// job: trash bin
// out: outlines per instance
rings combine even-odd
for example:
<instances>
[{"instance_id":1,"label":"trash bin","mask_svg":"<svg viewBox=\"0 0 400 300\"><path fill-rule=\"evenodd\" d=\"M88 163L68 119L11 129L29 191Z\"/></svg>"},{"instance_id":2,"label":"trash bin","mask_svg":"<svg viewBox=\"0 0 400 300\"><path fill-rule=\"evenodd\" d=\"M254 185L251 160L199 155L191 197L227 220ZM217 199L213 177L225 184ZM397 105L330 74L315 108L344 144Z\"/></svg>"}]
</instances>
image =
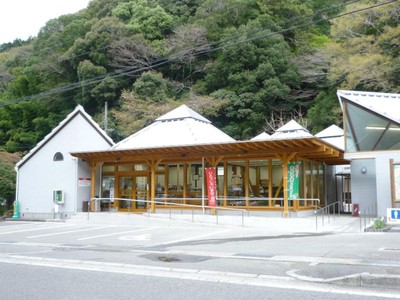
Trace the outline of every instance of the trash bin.
<instances>
[{"instance_id":1,"label":"trash bin","mask_svg":"<svg viewBox=\"0 0 400 300\"><path fill-rule=\"evenodd\" d=\"M82 212L88 212L88 201L83 201L82 204Z\"/></svg>"},{"instance_id":2,"label":"trash bin","mask_svg":"<svg viewBox=\"0 0 400 300\"><path fill-rule=\"evenodd\" d=\"M359 204L354 204L353 207L353 216L358 217L359 215Z\"/></svg>"}]
</instances>

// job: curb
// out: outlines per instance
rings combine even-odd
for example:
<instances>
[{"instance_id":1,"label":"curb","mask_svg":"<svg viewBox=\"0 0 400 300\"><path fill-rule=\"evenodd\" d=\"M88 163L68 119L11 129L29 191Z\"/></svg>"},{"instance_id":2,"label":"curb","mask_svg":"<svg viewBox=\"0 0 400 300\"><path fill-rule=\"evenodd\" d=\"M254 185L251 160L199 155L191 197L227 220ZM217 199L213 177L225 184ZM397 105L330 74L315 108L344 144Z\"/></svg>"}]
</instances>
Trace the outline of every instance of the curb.
<instances>
[{"instance_id":1,"label":"curb","mask_svg":"<svg viewBox=\"0 0 400 300\"><path fill-rule=\"evenodd\" d=\"M339 277L325 279L323 278L317 278L308 276L300 275L296 273L299 270L289 270L286 274L299 280L317 283L333 284L347 286L367 287L378 288L382 288L397 289L400 285L400 275L384 274L371 274L366 272L360 273Z\"/></svg>"}]
</instances>

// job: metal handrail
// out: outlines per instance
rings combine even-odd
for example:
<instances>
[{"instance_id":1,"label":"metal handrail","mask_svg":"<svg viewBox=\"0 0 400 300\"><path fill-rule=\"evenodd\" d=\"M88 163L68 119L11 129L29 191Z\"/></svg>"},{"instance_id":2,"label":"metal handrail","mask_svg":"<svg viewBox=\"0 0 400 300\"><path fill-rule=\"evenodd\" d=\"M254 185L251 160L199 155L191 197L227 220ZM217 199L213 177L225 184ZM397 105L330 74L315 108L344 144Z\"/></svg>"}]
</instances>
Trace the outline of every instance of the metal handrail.
<instances>
[{"instance_id":1,"label":"metal handrail","mask_svg":"<svg viewBox=\"0 0 400 300\"><path fill-rule=\"evenodd\" d=\"M88 212L87 219L89 220L90 209L92 202L101 201L109 201L109 213L111 210L111 203L115 201L115 200L120 201L135 202L146 203L150 203L165 205L176 206L186 208L192 208L192 222L194 222L194 209L206 209L215 210L216 214L216 222L218 225L218 210L237 211L242 213L242 227L244 227L244 212L248 215L248 211L244 209L230 208L227 207L198 205L175 203L160 201L156 201L137 199L115 198L91 198L88 204ZM148 205L147 209L148 217L150 214L150 208ZM165 198L170 200L177 199L182 199L180 198ZM128 206L128 213L130 213L130 206ZM171 207L170 209L170 220L171 218ZM192 198L195 199L200 199L198 198ZM159 199L161 198L156 198Z\"/></svg>"},{"instance_id":2,"label":"metal handrail","mask_svg":"<svg viewBox=\"0 0 400 300\"><path fill-rule=\"evenodd\" d=\"M363 232L371 223L371 221L374 221L377 216L377 204L375 203L363 210L363 212L360 211L359 213L360 225L360 232ZM364 219L364 226L362 226L363 221ZM368 223L367 221L368 219Z\"/></svg>"},{"instance_id":3,"label":"metal handrail","mask_svg":"<svg viewBox=\"0 0 400 300\"><path fill-rule=\"evenodd\" d=\"M327 206L315 210L316 222L316 229L318 232L318 215L321 215L322 221L322 226L325 226L325 216L329 217L328 218L328 223L330 223L331 215L330 210L331 212L331 208L333 208L333 214L332 212L333 220L335 220L336 214L337 212L339 218L340 216L340 212L341 210L339 204L340 206L340 201L337 201ZM338 207L336 211L336 206Z\"/></svg>"}]
</instances>

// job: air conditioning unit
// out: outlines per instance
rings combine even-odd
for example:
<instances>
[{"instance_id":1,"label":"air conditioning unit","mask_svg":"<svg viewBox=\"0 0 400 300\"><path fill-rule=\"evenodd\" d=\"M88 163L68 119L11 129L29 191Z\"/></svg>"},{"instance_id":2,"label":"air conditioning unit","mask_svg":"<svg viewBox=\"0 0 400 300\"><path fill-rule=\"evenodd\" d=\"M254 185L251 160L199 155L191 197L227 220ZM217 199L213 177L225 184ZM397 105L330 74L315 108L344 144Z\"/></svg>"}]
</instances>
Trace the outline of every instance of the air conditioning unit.
<instances>
[{"instance_id":1,"label":"air conditioning unit","mask_svg":"<svg viewBox=\"0 0 400 300\"><path fill-rule=\"evenodd\" d=\"M61 190L54 190L53 193L53 202L56 204L61 205L59 204L64 204L65 202L65 193Z\"/></svg>"}]
</instances>

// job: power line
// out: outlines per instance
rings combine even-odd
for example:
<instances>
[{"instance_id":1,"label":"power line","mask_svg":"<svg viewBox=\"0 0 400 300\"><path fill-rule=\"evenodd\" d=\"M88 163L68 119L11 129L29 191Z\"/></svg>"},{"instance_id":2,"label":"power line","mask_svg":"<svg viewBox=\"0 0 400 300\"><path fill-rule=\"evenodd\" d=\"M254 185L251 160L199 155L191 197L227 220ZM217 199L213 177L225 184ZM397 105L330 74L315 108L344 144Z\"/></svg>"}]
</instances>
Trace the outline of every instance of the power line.
<instances>
[{"instance_id":1,"label":"power line","mask_svg":"<svg viewBox=\"0 0 400 300\"><path fill-rule=\"evenodd\" d=\"M117 77L114 75L120 74L124 75L124 72L129 71L127 74L138 73L140 69L133 73L135 67L140 67L143 65L135 65L137 66L128 67L118 70L117 70L105 75L100 75L93 78L88 82L82 81L70 84L59 89L58 88L48 91L29 96L25 96L6 103L5 105L0 103L0 107L15 104L21 102L29 101L36 98L44 97L72 90L76 88L80 88L89 85L100 82L108 76ZM290 23L297 20L315 16L321 13L337 9L362 0L352 0L340 5L332 6L315 11L314 14L303 15L294 17L288 20L272 24L263 29L263 31L269 28L275 27ZM239 35L235 35L225 39L216 42L198 46L199 47L185 51L187 52L194 51L201 55L201 51L197 51L205 46L210 47L236 38L246 34L246 35L259 32L259 30L252 32L247 32ZM102 47L67 58L61 61L66 61L71 60L77 57L83 56L92 52L109 48L110 46ZM158 65L158 60L164 60L167 62L168 58L161 58L152 63L153 64ZM40 51L42 51L54 49L55 48L48 47ZM228 11L238 8L238 7L229 7ZM150 63L150 67L147 70L154 67ZM169 29L177 27L172 25ZM215 51L219 49L214 47ZM174 58L173 60L178 60L178 58ZM292 29L281 31L284 32ZM279 31L275 34L281 33Z\"/></svg>"},{"instance_id":2,"label":"power line","mask_svg":"<svg viewBox=\"0 0 400 300\"><path fill-rule=\"evenodd\" d=\"M207 44L185 51L187 53L172 59L166 58L159 58L147 66L136 65L118 70L107 74L95 77L90 80L78 82L33 95L21 97L8 102L0 103L0 107L3 107L32 100L38 98L47 97L56 94L69 91L86 86L101 82L101 81L107 77L113 78L125 75L130 75L142 72L151 69L153 69L178 60L184 58L187 54L189 52L193 51L195 57L200 56L237 45L268 37L290 31L318 24L348 15L387 5L399 1L397 0L390 0L390 1L378 4L344 13L339 14L325 18L308 22L280 30L259 35L240 41L214 48L203 50L204 46L207 46L211 44ZM258 34L266 30L266 28L264 28L253 32L253 34ZM240 36L248 35L248 33L244 33Z\"/></svg>"}]
</instances>

